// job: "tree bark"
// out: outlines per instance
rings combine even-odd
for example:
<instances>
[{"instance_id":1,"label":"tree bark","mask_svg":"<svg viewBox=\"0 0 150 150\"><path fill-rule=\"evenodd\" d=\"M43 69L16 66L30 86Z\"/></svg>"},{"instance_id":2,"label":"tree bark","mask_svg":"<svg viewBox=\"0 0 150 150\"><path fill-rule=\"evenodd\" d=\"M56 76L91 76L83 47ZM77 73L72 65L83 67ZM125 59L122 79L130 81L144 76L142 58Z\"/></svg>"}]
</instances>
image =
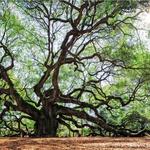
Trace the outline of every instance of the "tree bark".
<instances>
[{"instance_id":1,"label":"tree bark","mask_svg":"<svg viewBox=\"0 0 150 150\"><path fill-rule=\"evenodd\" d=\"M43 137L47 136L49 137L53 137L57 136L58 120L57 122L56 113L56 109L54 105L52 104L50 104L46 106L43 106L42 110L41 108L41 113L38 120L36 121L35 126L35 135L39 137Z\"/></svg>"}]
</instances>

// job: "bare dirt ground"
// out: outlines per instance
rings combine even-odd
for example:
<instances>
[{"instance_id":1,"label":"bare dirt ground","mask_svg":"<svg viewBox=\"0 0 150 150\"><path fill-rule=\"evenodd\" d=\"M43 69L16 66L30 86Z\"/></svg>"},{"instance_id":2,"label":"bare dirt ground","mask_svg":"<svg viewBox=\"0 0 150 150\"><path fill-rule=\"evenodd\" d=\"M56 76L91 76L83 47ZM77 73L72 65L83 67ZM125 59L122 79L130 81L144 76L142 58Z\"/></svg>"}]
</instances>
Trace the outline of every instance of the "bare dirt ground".
<instances>
[{"instance_id":1,"label":"bare dirt ground","mask_svg":"<svg viewBox=\"0 0 150 150\"><path fill-rule=\"evenodd\" d=\"M114 138L104 137L106 138L100 137L75 137L71 138L0 138L0 150L150 150L150 137L132 138Z\"/></svg>"}]
</instances>

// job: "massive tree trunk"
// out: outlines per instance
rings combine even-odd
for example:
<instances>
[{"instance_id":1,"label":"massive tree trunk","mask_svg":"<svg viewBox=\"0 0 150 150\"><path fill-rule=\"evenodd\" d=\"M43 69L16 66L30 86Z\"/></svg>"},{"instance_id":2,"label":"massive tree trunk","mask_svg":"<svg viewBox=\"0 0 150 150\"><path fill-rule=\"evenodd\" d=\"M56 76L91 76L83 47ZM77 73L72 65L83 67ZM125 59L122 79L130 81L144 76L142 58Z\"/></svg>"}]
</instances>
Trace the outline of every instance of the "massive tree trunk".
<instances>
[{"instance_id":1,"label":"massive tree trunk","mask_svg":"<svg viewBox=\"0 0 150 150\"><path fill-rule=\"evenodd\" d=\"M48 104L50 105L45 106L41 109L41 113L38 119L35 124L35 135L38 136L42 137L47 136L55 137L57 133L58 123L56 116L56 109L54 105L52 104Z\"/></svg>"}]
</instances>

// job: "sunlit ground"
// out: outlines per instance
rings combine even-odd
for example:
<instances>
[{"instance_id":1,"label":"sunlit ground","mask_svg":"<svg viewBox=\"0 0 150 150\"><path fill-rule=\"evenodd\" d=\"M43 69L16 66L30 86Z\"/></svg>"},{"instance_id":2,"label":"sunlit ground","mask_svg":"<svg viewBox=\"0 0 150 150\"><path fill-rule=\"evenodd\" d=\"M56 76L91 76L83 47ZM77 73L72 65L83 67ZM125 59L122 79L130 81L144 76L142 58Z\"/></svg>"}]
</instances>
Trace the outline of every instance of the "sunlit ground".
<instances>
[{"instance_id":1,"label":"sunlit ground","mask_svg":"<svg viewBox=\"0 0 150 150\"><path fill-rule=\"evenodd\" d=\"M111 138L105 137L107 138L99 137L75 137L73 138L0 138L0 150L25 150L150 150L150 137L130 138Z\"/></svg>"}]
</instances>

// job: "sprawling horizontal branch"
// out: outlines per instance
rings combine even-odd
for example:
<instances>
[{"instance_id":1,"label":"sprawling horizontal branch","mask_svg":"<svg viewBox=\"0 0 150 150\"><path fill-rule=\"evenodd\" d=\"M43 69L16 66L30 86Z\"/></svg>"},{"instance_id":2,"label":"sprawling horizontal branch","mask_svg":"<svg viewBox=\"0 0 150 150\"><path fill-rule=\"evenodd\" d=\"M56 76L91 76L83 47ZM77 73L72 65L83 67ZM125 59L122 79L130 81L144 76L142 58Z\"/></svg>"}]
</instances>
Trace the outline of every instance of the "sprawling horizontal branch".
<instances>
[{"instance_id":1,"label":"sprawling horizontal branch","mask_svg":"<svg viewBox=\"0 0 150 150\"><path fill-rule=\"evenodd\" d=\"M78 125L78 123L73 119L64 117L63 115L67 116L72 117L74 116L78 118L87 120L88 121L96 124L97 125L97 129L101 132L101 128L106 131L114 134L114 136L142 136L146 134L147 133L149 133L149 131L144 128L146 127L140 129L140 131L138 130L134 131L136 130L127 129L121 125L119 126L112 125L108 124L102 120L100 118L91 116L85 112L83 111L74 110L73 108L69 108L61 106L59 106L59 112L58 110L57 114L60 115L60 120L62 119L67 121L71 121L77 128L82 128L80 127L86 126L90 128L91 129L93 129L93 133L94 133L94 129L96 129L96 127L93 127L89 125L85 124L81 125L82 126ZM63 124L67 125L66 124L63 120L62 124Z\"/></svg>"},{"instance_id":2,"label":"sprawling horizontal branch","mask_svg":"<svg viewBox=\"0 0 150 150\"><path fill-rule=\"evenodd\" d=\"M26 102L19 94L16 90L13 83L10 78L8 74L6 69L1 65L0 66L0 75L3 80L8 84L9 88L10 89L6 89L2 88L0 90L0 94L5 94L11 97L12 97L12 99L16 101L17 105L17 106L11 104L13 103L8 103L10 107L11 106L15 108L17 109L15 110L21 111L33 117L35 120L39 118L38 117L39 111L34 107Z\"/></svg>"},{"instance_id":3,"label":"sprawling horizontal branch","mask_svg":"<svg viewBox=\"0 0 150 150\"><path fill-rule=\"evenodd\" d=\"M74 110L73 108L69 108L61 106L59 106L59 109L57 113L59 116L59 114L62 115L71 116L75 116L79 118L84 119L88 121L92 122L105 129L111 132L111 131L115 131L113 130L115 129L110 126L106 124L108 123L104 122L101 118L91 116L85 112L83 111Z\"/></svg>"}]
</instances>

